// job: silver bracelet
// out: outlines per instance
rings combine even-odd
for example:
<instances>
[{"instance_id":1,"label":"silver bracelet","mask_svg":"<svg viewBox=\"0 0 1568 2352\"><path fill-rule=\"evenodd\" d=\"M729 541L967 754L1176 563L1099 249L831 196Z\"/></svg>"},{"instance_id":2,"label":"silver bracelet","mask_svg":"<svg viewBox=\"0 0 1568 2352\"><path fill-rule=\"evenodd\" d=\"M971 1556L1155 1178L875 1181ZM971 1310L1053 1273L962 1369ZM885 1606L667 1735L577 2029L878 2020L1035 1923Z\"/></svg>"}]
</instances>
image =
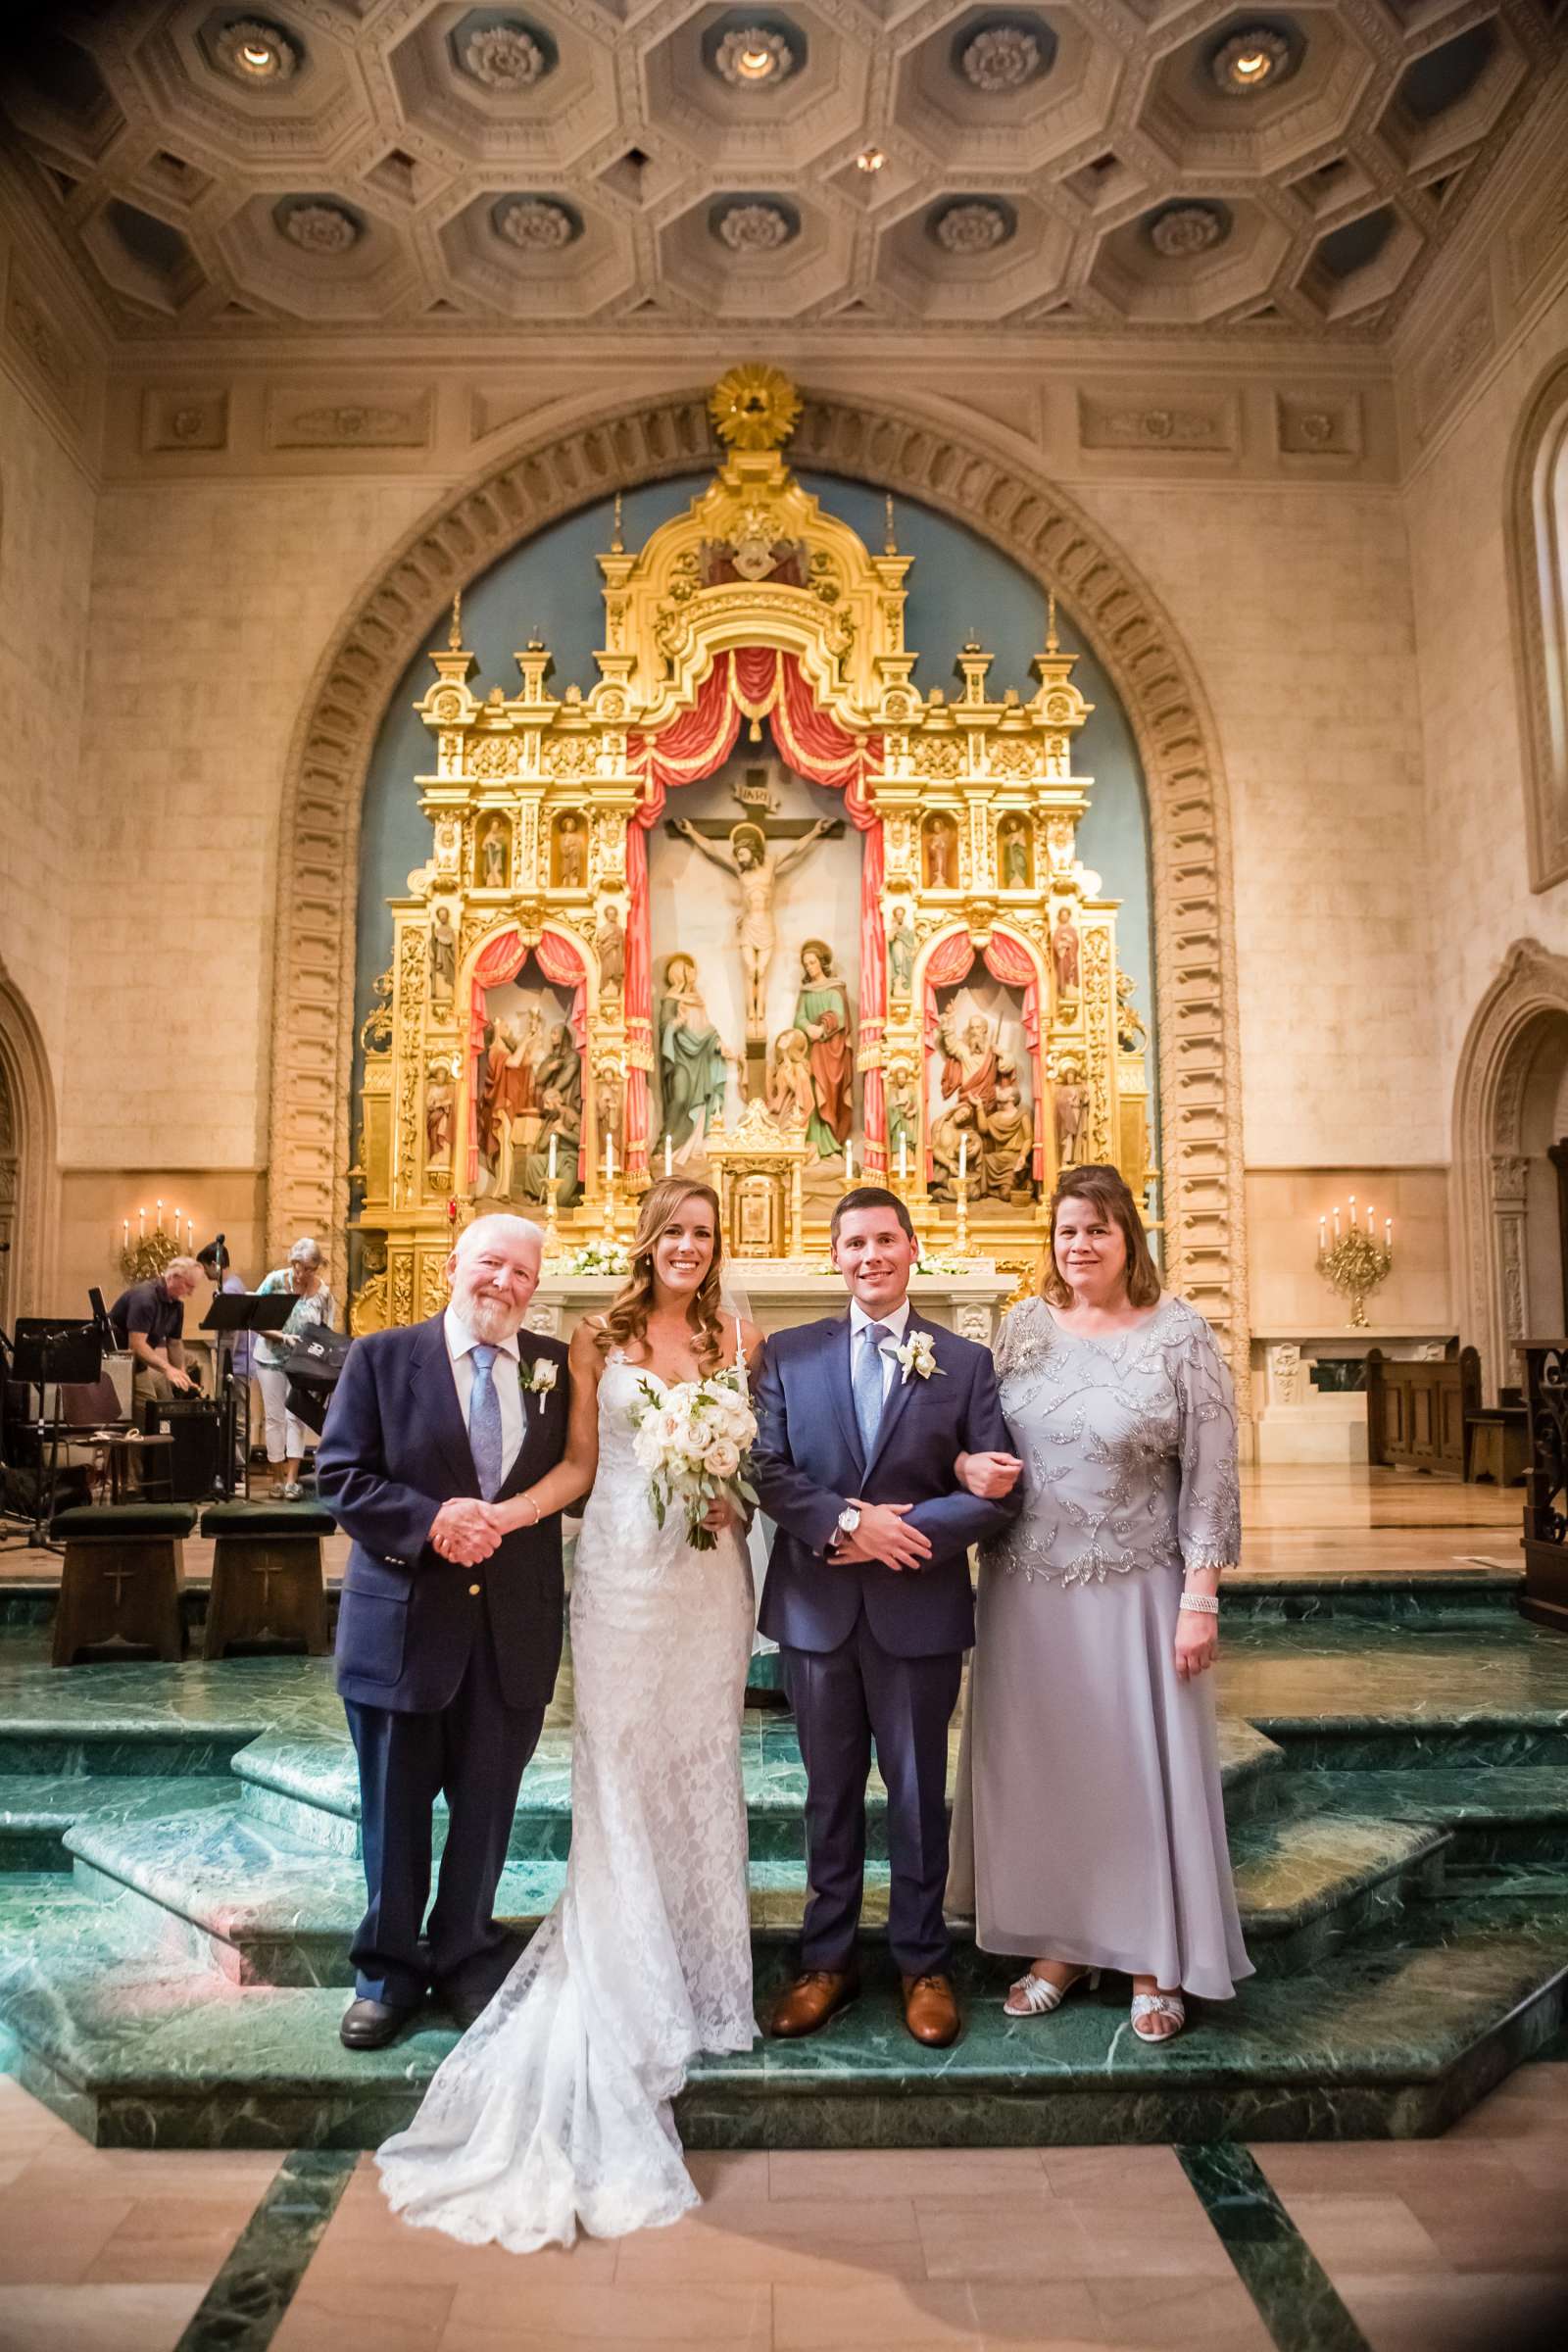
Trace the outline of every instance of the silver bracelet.
<instances>
[{"instance_id":1,"label":"silver bracelet","mask_svg":"<svg viewBox=\"0 0 1568 2352\"><path fill-rule=\"evenodd\" d=\"M1179 1603L1179 1609L1218 1617L1220 1605L1217 1595L1209 1595L1197 1592L1184 1592Z\"/></svg>"}]
</instances>

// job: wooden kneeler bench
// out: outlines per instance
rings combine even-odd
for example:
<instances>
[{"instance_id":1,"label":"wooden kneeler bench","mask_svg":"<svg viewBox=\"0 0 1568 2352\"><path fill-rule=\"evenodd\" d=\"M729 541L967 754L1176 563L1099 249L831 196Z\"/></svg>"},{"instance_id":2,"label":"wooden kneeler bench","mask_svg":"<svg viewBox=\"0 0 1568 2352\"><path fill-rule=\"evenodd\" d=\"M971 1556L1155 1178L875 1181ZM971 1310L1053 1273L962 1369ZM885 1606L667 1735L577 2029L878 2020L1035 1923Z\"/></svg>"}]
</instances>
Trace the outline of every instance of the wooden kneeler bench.
<instances>
[{"instance_id":1,"label":"wooden kneeler bench","mask_svg":"<svg viewBox=\"0 0 1568 2352\"><path fill-rule=\"evenodd\" d=\"M235 1644L283 1643L302 1645L308 1655L326 1655L331 1647L321 1547L322 1539L336 1532L329 1512L312 1505L234 1502L208 1506L202 1518L202 1534L214 1540L215 1550L203 1650L204 1660L222 1659Z\"/></svg>"},{"instance_id":2,"label":"wooden kneeler bench","mask_svg":"<svg viewBox=\"0 0 1568 2352\"><path fill-rule=\"evenodd\" d=\"M145 1648L165 1662L178 1662L186 1647L179 1601L182 1584L180 1544L193 1530L197 1513L192 1507L164 1503L73 1507L55 1515L50 1534L66 1544L53 1636L52 1665L73 1666L84 1649Z\"/></svg>"}]
</instances>

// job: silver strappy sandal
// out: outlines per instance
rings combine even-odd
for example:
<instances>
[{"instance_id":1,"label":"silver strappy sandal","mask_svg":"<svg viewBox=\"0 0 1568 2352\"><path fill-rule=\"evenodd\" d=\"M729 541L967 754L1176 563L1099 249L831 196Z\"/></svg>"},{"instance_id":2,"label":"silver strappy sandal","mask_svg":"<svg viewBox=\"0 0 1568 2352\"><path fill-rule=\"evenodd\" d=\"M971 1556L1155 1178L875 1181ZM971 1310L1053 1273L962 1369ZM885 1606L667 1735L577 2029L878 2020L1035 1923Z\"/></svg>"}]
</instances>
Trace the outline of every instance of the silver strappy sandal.
<instances>
[{"instance_id":1,"label":"silver strappy sandal","mask_svg":"<svg viewBox=\"0 0 1568 2352\"><path fill-rule=\"evenodd\" d=\"M1134 1994L1131 2005L1132 2032L1142 2040L1152 2045L1159 2045L1177 2038L1185 2026L1186 2018L1184 2001L1181 1993L1156 1992L1152 1994ZM1143 2030L1139 2019L1155 2015L1169 2017L1175 2021L1174 2031L1167 2034L1150 2033Z\"/></svg>"},{"instance_id":2,"label":"silver strappy sandal","mask_svg":"<svg viewBox=\"0 0 1568 2352\"><path fill-rule=\"evenodd\" d=\"M1059 2007L1068 1993L1084 1984L1096 1990L1101 1981L1101 1970L1097 1967L1080 1969L1062 1987L1030 1971L1012 1984L1004 2005L1004 2014L1017 2019L1050 2015ZM1023 2004L1015 2008L1010 2004L1017 1995Z\"/></svg>"}]
</instances>

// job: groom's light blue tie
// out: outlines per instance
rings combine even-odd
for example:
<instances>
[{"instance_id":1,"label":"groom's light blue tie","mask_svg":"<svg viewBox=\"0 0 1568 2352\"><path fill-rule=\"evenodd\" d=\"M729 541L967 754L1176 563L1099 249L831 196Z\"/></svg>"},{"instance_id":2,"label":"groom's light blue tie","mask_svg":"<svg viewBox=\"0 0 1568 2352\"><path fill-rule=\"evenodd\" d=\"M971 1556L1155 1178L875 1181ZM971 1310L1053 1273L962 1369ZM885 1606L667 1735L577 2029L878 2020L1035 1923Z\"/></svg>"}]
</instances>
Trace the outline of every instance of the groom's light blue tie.
<instances>
[{"instance_id":1,"label":"groom's light blue tie","mask_svg":"<svg viewBox=\"0 0 1568 2352\"><path fill-rule=\"evenodd\" d=\"M503 1478L503 1434L500 1398L493 1378L493 1366L498 1350L494 1345L475 1345L471 1350L473 1377L469 1400L468 1431L469 1445L483 1498L491 1501L499 1492Z\"/></svg>"},{"instance_id":2,"label":"groom's light blue tie","mask_svg":"<svg viewBox=\"0 0 1568 2352\"><path fill-rule=\"evenodd\" d=\"M890 1335L886 1326L879 1323L868 1323L862 1329L855 1366L853 1386L857 1417L861 1439L863 1455L867 1463L873 1450L883 1409L884 1374L882 1345Z\"/></svg>"}]
</instances>

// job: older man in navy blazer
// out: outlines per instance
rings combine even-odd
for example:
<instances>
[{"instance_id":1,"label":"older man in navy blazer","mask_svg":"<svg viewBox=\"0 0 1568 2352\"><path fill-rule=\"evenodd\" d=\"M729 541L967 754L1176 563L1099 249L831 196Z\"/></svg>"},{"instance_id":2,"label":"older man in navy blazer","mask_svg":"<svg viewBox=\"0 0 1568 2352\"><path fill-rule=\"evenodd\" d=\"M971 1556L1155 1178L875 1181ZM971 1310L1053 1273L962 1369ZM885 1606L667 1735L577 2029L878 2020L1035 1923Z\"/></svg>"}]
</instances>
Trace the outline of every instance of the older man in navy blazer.
<instances>
[{"instance_id":1,"label":"older man in navy blazer","mask_svg":"<svg viewBox=\"0 0 1568 2352\"><path fill-rule=\"evenodd\" d=\"M368 1909L352 1945L357 1990L340 2027L345 2046L370 2050L390 2041L432 1985L460 2026L470 2025L508 1975L521 1946L492 1916L522 1773L538 1740L562 1654L564 1600L560 1512L542 1519L527 1490L562 1459L567 1423L567 1348L521 1326L539 1278L543 1235L517 1216L490 1215L468 1225L447 1262L451 1304L428 1322L365 1337L350 1350L318 1451L318 1491L352 1541L336 1640L337 1680L358 1756ZM434 1801L445 1792L449 1830L428 1923Z\"/></svg>"},{"instance_id":2,"label":"older man in navy blazer","mask_svg":"<svg viewBox=\"0 0 1568 2352\"><path fill-rule=\"evenodd\" d=\"M943 1914L949 1845L945 1794L949 1728L974 1625L967 1546L1003 1529L1022 1498L980 1499L960 1487L956 1467L961 1454L996 1454L1017 1477L988 1351L912 1312L906 1287L919 1252L906 1208L891 1191L864 1185L846 1194L832 1215L833 1257L852 1294L849 1315L772 1334L755 1391L760 1426L752 1474L764 1510L778 1523L760 1615L762 1632L779 1642L806 1768L809 1892L801 1946L801 1974L775 2006L770 2030L786 2036L810 2033L854 1997L865 1846L864 1794L873 1741L887 1790L891 1879L888 1940L904 1981L906 2025L918 2041L943 2047L960 2031Z\"/></svg>"}]
</instances>

